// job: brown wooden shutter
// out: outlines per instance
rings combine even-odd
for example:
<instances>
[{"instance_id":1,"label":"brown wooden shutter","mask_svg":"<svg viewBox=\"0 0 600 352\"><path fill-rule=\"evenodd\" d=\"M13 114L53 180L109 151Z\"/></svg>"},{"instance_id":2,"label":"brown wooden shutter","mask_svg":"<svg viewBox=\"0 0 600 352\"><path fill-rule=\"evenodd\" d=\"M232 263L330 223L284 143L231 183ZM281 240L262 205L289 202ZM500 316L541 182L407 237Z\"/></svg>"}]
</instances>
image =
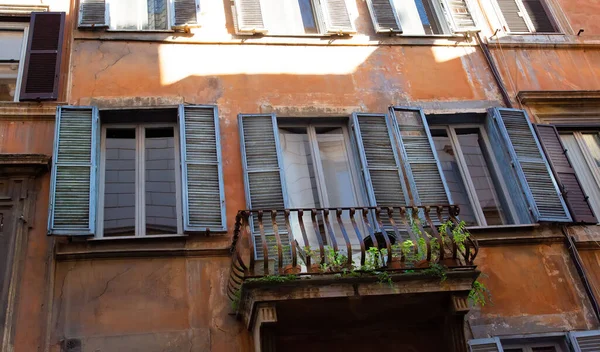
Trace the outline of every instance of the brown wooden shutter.
<instances>
[{"instance_id":1,"label":"brown wooden shutter","mask_svg":"<svg viewBox=\"0 0 600 352\"><path fill-rule=\"evenodd\" d=\"M567 156L567 152L562 143L555 126L538 124L534 126L545 153L550 163L552 169L559 184L565 200L575 222L594 223L598 223L591 208L587 197L571 164Z\"/></svg>"},{"instance_id":2,"label":"brown wooden shutter","mask_svg":"<svg viewBox=\"0 0 600 352\"><path fill-rule=\"evenodd\" d=\"M541 2L544 0L522 0L524 6L535 29L535 32L556 32L556 31L544 4Z\"/></svg>"},{"instance_id":3,"label":"brown wooden shutter","mask_svg":"<svg viewBox=\"0 0 600 352\"><path fill-rule=\"evenodd\" d=\"M20 101L31 100L58 100L58 95L59 77L60 71L62 48L65 14L64 12L33 12L31 16L29 31L29 35L23 73L20 96Z\"/></svg>"}]
</instances>

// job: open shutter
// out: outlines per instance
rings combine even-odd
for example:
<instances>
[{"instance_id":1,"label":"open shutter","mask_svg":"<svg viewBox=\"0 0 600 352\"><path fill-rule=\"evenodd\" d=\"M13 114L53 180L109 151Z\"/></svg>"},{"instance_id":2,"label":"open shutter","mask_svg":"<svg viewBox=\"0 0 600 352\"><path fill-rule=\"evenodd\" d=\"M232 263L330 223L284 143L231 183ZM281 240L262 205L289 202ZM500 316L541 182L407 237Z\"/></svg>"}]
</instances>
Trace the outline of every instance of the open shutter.
<instances>
[{"instance_id":1,"label":"open shutter","mask_svg":"<svg viewBox=\"0 0 600 352\"><path fill-rule=\"evenodd\" d=\"M404 162L404 166L415 205L452 204L452 199L446 184L424 113L421 108L397 107L391 107L390 111L400 148L401 158Z\"/></svg>"},{"instance_id":2,"label":"open shutter","mask_svg":"<svg viewBox=\"0 0 600 352\"><path fill-rule=\"evenodd\" d=\"M470 352L504 352L500 342L499 338L495 337L495 338L476 339L468 341Z\"/></svg>"},{"instance_id":3,"label":"open shutter","mask_svg":"<svg viewBox=\"0 0 600 352\"><path fill-rule=\"evenodd\" d=\"M498 108L492 108L491 112L506 147L512 159L512 164L516 171L522 188L536 221L572 222L571 218L548 163L535 134L531 123L525 111L516 109Z\"/></svg>"},{"instance_id":4,"label":"open shutter","mask_svg":"<svg viewBox=\"0 0 600 352\"><path fill-rule=\"evenodd\" d=\"M393 130L385 114L368 114L356 113L352 115L351 126L360 155L361 166L367 188L370 204L374 206L405 206L410 203L407 192L396 146L393 140Z\"/></svg>"},{"instance_id":5,"label":"open shutter","mask_svg":"<svg viewBox=\"0 0 600 352\"><path fill-rule=\"evenodd\" d=\"M80 107L64 106L57 109L51 183L48 234L57 235L91 235L95 234L96 175L98 136L98 112L96 107Z\"/></svg>"},{"instance_id":6,"label":"open shutter","mask_svg":"<svg viewBox=\"0 0 600 352\"><path fill-rule=\"evenodd\" d=\"M282 165L282 154L280 149L278 125L274 114L247 115L242 114L238 116L240 130L246 201L248 209L257 210L266 210L283 209L288 207ZM275 242L270 219L270 214L266 212L264 217L265 233L269 238L267 238L268 245L272 246ZM284 227L279 225L279 233L283 245L289 244L289 236L283 231ZM262 244L255 245L256 258L262 258L263 254ZM277 218L278 224L285 224L284 215L281 211ZM259 236L258 232L252 227L253 235ZM262 241L256 236L255 240ZM273 258L273 252L269 255Z\"/></svg>"},{"instance_id":7,"label":"open shutter","mask_svg":"<svg viewBox=\"0 0 600 352\"><path fill-rule=\"evenodd\" d=\"M171 3L172 19L172 23L174 27L179 27L189 25L197 25L200 12L200 5L199 0L173 0Z\"/></svg>"},{"instance_id":8,"label":"open shutter","mask_svg":"<svg viewBox=\"0 0 600 352\"><path fill-rule=\"evenodd\" d=\"M106 0L80 0L79 11L79 18L78 27L108 27Z\"/></svg>"},{"instance_id":9,"label":"open shutter","mask_svg":"<svg viewBox=\"0 0 600 352\"><path fill-rule=\"evenodd\" d=\"M554 125L543 125L539 124L534 126L541 144L559 184L561 187L562 193L570 211L571 215L576 222L597 223L597 220L589 203L588 199L574 170L567 155L567 150L564 148L557 130Z\"/></svg>"},{"instance_id":10,"label":"open shutter","mask_svg":"<svg viewBox=\"0 0 600 352\"><path fill-rule=\"evenodd\" d=\"M267 31L264 25L260 0L235 0L234 6L237 34L248 35L252 35L258 33L265 33Z\"/></svg>"},{"instance_id":11,"label":"open shutter","mask_svg":"<svg viewBox=\"0 0 600 352\"><path fill-rule=\"evenodd\" d=\"M226 231L226 222L224 193L218 113L215 106L179 106L179 123L180 131L182 179L184 218L184 232Z\"/></svg>"},{"instance_id":12,"label":"open shutter","mask_svg":"<svg viewBox=\"0 0 600 352\"><path fill-rule=\"evenodd\" d=\"M458 33L477 30L477 27L471 12L468 5L467 0L442 0L442 5L444 8L447 19L452 29L456 33Z\"/></svg>"},{"instance_id":13,"label":"open shutter","mask_svg":"<svg viewBox=\"0 0 600 352\"><path fill-rule=\"evenodd\" d=\"M19 96L21 101L30 100L58 100L58 92L65 16L65 12L33 12L31 15L28 41L23 73L21 91Z\"/></svg>"},{"instance_id":14,"label":"open shutter","mask_svg":"<svg viewBox=\"0 0 600 352\"><path fill-rule=\"evenodd\" d=\"M504 29L510 32L522 32L526 33L530 32L525 19L524 14L516 0L497 0L498 5L501 11L505 21L508 28Z\"/></svg>"},{"instance_id":15,"label":"open shutter","mask_svg":"<svg viewBox=\"0 0 600 352\"><path fill-rule=\"evenodd\" d=\"M556 30L549 15L545 6L542 2L542 0L522 0L524 6L528 14L536 33L537 32L542 32L549 33L556 32Z\"/></svg>"},{"instance_id":16,"label":"open shutter","mask_svg":"<svg viewBox=\"0 0 600 352\"><path fill-rule=\"evenodd\" d=\"M368 7L371 15L375 30L378 33L388 33L393 32L398 33L402 33L401 24L395 9L392 3L393 0L367 0Z\"/></svg>"},{"instance_id":17,"label":"open shutter","mask_svg":"<svg viewBox=\"0 0 600 352\"><path fill-rule=\"evenodd\" d=\"M592 330L590 331L578 331L570 332L569 335L571 343L575 352L595 352L600 351L600 330Z\"/></svg>"},{"instance_id":18,"label":"open shutter","mask_svg":"<svg viewBox=\"0 0 600 352\"><path fill-rule=\"evenodd\" d=\"M346 2L346 0L320 0L324 18L326 33L331 34L348 34L357 33L350 17Z\"/></svg>"}]
</instances>

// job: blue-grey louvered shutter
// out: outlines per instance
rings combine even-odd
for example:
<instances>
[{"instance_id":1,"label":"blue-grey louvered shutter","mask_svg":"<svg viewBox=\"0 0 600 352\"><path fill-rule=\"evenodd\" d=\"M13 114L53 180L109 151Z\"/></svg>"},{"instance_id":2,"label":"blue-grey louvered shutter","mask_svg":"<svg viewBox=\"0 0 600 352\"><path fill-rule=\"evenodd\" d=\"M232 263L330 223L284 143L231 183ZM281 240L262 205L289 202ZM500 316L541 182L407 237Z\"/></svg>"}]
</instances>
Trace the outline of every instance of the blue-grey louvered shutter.
<instances>
[{"instance_id":1,"label":"blue-grey louvered shutter","mask_svg":"<svg viewBox=\"0 0 600 352\"><path fill-rule=\"evenodd\" d=\"M600 330L592 330L588 331L574 331L569 333L570 342L575 352L595 352L600 351Z\"/></svg>"},{"instance_id":2,"label":"blue-grey louvered shutter","mask_svg":"<svg viewBox=\"0 0 600 352\"><path fill-rule=\"evenodd\" d=\"M78 27L108 27L106 0L80 0L79 7L79 14Z\"/></svg>"},{"instance_id":3,"label":"blue-grey louvered shutter","mask_svg":"<svg viewBox=\"0 0 600 352\"><path fill-rule=\"evenodd\" d=\"M321 9L323 13L326 33L331 34L349 34L356 33L346 2L346 0L320 0L321 5Z\"/></svg>"},{"instance_id":4,"label":"blue-grey louvered shutter","mask_svg":"<svg viewBox=\"0 0 600 352\"><path fill-rule=\"evenodd\" d=\"M173 0L171 3L171 16L172 26L175 27L190 25L197 25L200 14L200 0Z\"/></svg>"},{"instance_id":5,"label":"blue-grey louvered shutter","mask_svg":"<svg viewBox=\"0 0 600 352\"><path fill-rule=\"evenodd\" d=\"M468 0L442 0L441 3L443 8L448 22L454 33L459 33L477 30L477 26L469 6Z\"/></svg>"},{"instance_id":6,"label":"blue-grey louvered shutter","mask_svg":"<svg viewBox=\"0 0 600 352\"><path fill-rule=\"evenodd\" d=\"M265 234L268 235L267 241L270 248L275 242L271 221L270 210L281 210L288 207L283 170L282 155L279 142L279 135L277 121L274 114L261 114L257 115L241 114L238 118L239 125L247 207L253 210L265 210L264 220ZM279 212L277 220L282 243L287 246L289 239L283 228L284 221L283 212ZM257 242L255 246L257 258L262 258L263 250L260 239L255 238ZM255 236L260 235L256 225L252 230ZM274 253L270 253L268 257L273 258Z\"/></svg>"},{"instance_id":7,"label":"blue-grey louvered shutter","mask_svg":"<svg viewBox=\"0 0 600 352\"><path fill-rule=\"evenodd\" d=\"M490 338L476 339L468 341L469 348L470 352L502 352L504 351L500 342L499 338L495 337L494 338Z\"/></svg>"},{"instance_id":8,"label":"blue-grey louvered shutter","mask_svg":"<svg viewBox=\"0 0 600 352\"><path fill-rule=\"evenodd\" d=\"M367 3L376 33L402 33L402 30L399 18L392 0L367 0Z\"/></svg>"},{"instance_id":9,"label":"blue-grey louvered shutter","mask_svg":"<svg viewBox=\"0 0 600 352\"><path fill-rule=\"evenodd\" d=\"M360 156L361 165L371 206L405 206L410 203L396 146L394 142L393 131L389 120L385 114L373 114L353 113L351 121L351 126Z\"/></svg>"},{"instance_id":10,"label":"blue-grey louvered shutter","mask_svg":"<svg viewBox=\"0 0 600 352\"><path fill-rule=\"evenodd\" d=\"M421 108L399 107L391 107L390 111L398 142L400 146L400 152L415 205L452 204L452 199L443 174L424 113Z\"/></svg>"},{"instance_id":11,"label":"blue-grey louvered shutter","mask_svg":"<svg viewBox=\"0 0 600 352\"><path fill-rule=\"evenodd\" d=\"M236 27L236 33L243 35L253 35L257 33L263 33L268 32L264 25L264 24L260 0L234 0L234 16Z\"/></svg>"},{"instance_id":12,"label":"blue-grey louvered shutter","mask_svg":"<svg viewBox=\"0 0 600 352\"><path fill-rule=\"evenodd\" d=\"M536 221L571 222L571 217L553 174L534 132L533 127L525 111L521 110L504 108L493 108L489 110L496 125L510 156L521 186L535 220Z\"/></svg>"},{"instance_id":13,"label":"blue-grey louvered shutter","mask_svg":"<svg viewBox=\"0 0 600 352\"><path fill-rule=\"evenodd\" d=\"M179 105L179 118L181 153L181 157L184 221L184 231L189 232L218 231L226 231L226 221L225 206L218 113L216 106L189 106Z\"/></svg>"},{"instance_id":14,"label":"blue-grey louvered shutter","mask_svg":"<svg viewBox=\"0 0 600 352\"><path fill-rule=\"evenodd\" d=\"M93 235L95 231L97 184L96 186L98 135L98 111L96 107L85 107L63 106L57 108L51 184L48 227L48 234L55 235Z\"/></svg>"}]
</instances>

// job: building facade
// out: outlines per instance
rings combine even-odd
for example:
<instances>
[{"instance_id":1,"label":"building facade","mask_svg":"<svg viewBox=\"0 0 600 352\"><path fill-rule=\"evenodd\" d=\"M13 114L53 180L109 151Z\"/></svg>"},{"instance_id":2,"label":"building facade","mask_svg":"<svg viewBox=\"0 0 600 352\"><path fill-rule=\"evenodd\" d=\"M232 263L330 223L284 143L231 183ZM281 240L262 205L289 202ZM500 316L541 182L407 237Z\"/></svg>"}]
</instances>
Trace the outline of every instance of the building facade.
<instances>
[{"instance_id":1,"label":"building facade","mask_svg":"<svg viewBox=\"0 0 600 352\"><path fill-rule=\"evenodd\" d=\"M600 213L600 6L593 0L76 0L4 0L0 2L0 266L0 351L292 351L296 350L507 351L600 351L600 231L597 226Z\"/></svg>"}]
</instances>

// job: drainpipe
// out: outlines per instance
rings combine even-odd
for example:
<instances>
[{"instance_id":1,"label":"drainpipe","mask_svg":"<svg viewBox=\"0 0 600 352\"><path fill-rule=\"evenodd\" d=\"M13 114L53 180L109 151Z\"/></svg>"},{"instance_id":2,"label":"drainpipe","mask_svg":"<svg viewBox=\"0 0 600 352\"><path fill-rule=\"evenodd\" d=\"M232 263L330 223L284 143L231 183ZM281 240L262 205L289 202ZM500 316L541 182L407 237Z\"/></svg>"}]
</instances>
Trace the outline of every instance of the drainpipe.
<instances>
[{"instance_id":1,"label":"drainpipe","mask_svg":"<svg viewBox=\"0 0 600 352\"><path fill-rule=\"evenodd\" d=\"M509 108L513 107L510 97L506 88L504 84L501 76L495 64L492 56L489 50L487 43L484 43L480 36L479 32L472 33L476 40L486 59L488 65L494 77L496 83L501 93L505 106Z\"/></svg>"},{"instance_id":2,"label":"drainpipe","mask_svg":"<svg viewBox=\"0 0 600 352\"><path fill-rule=\"evenodd\" d=\"M591 303L595 314L600 323L600 307L590 284L584 269L581 258L577 249L574 241L572 236L570 236L568 230L566 226L561 226L562 231L567 243L567 247L569 248L572 259L575 265L576 269L583 284L586 292Z\"/></svg>"}]
</instances>

